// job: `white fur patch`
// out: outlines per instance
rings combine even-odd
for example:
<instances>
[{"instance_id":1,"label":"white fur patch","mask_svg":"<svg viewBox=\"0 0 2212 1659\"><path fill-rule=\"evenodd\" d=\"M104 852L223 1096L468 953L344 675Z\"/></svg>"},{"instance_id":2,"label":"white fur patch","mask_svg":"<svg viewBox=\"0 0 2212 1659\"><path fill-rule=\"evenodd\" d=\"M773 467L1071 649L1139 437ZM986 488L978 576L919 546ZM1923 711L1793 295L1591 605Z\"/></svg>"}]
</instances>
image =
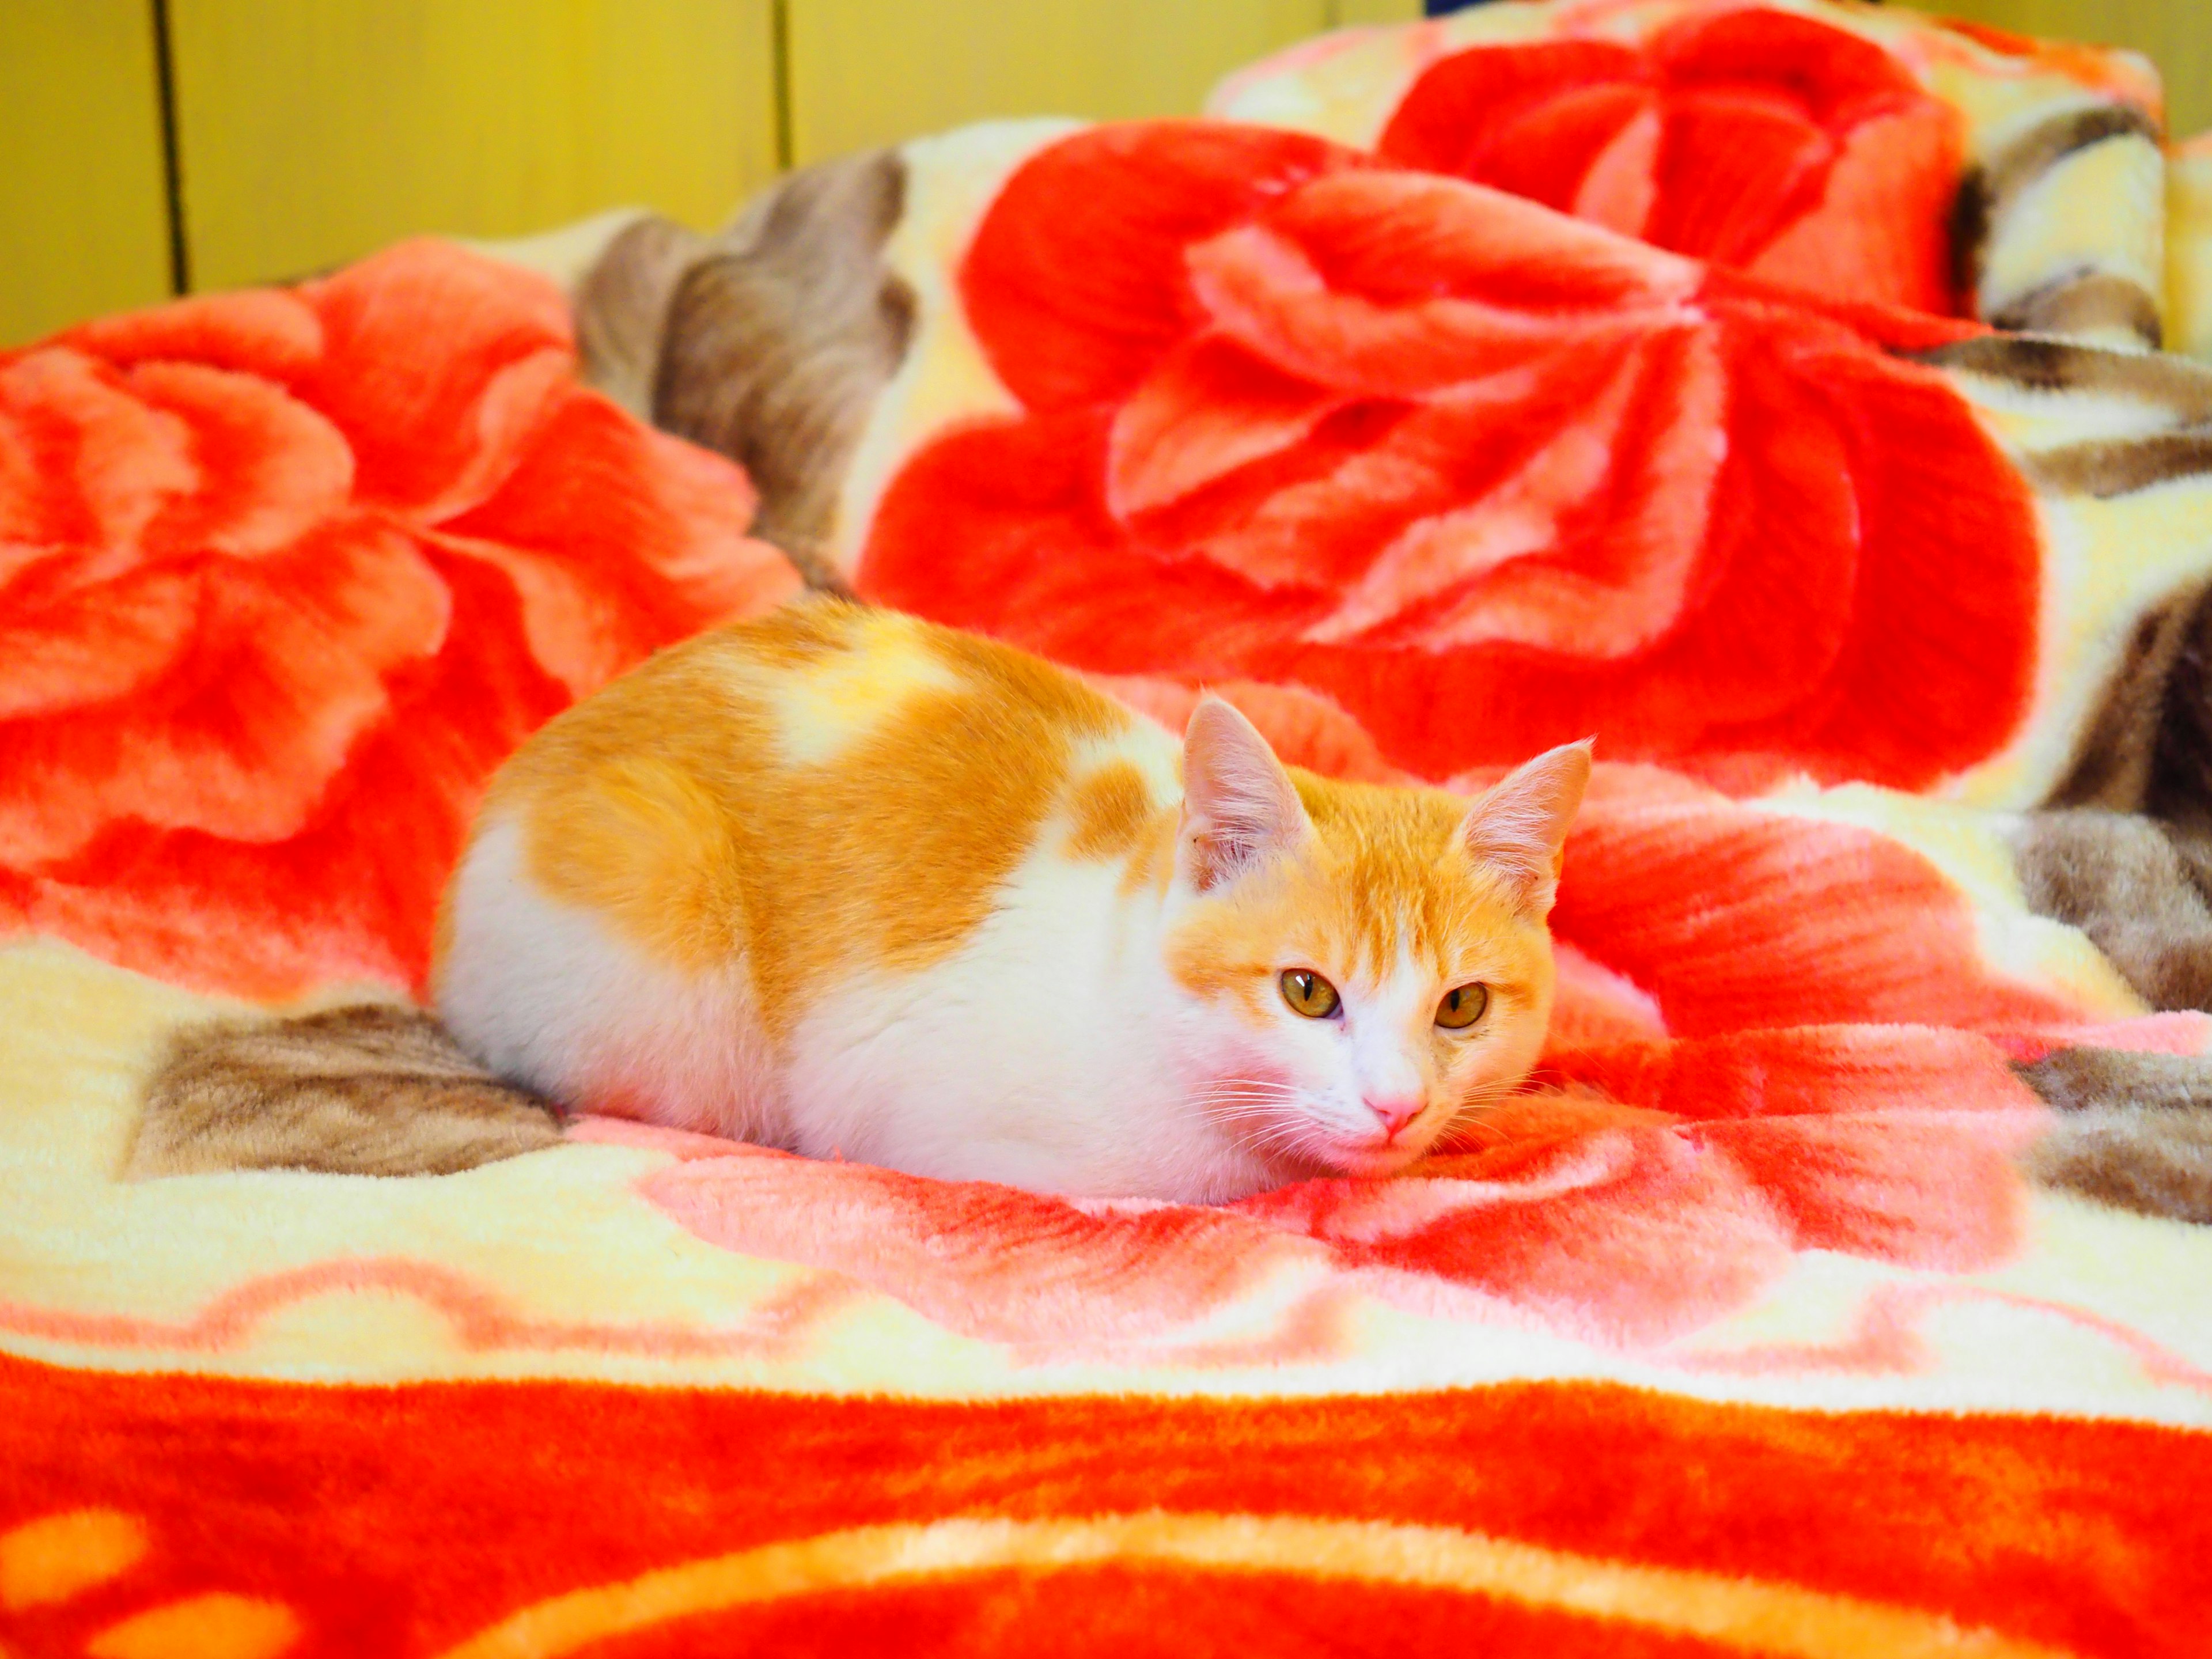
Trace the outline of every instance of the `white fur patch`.
<instances>
[{"instance_id":1,"label":"white fur patch","mask_svg":"<svg viewBox=\"0 0 2212 1659\"><path fill-rule=\"evenodd\" d=\"M1192 1199L1233 1196L1267 1184L1267 1170L1221 1122L1191 1103L1197 1078L1216 1066L1219 1033L1162 970L1158 897L1119 893L1120 868L1036 851L1007 884L1000 907L951 958L919 973L858 975L817 1002L792 1036L783 1080L799 1152L842 1156L943 1178L989 1180L1084 1197L1169 1193ZM1057 848L1063 837L1048 832L1038 848Z\"/></svg>"},{"instance_id":2,"label":"white fur patch","mask_svg":"<svg viewBox=\"0 0 2212 1659\"><path fill-rule=\"evenodd\" d=\"M742 961L711 979L688 978L655 963L617 938L592 913L545 896L526 872L518 824L493 821L476 836L453 889L452 943L441 975L438 1013L458 1042L492 1069L572 1109L618 1111L665 1125L773 1145L787 1142L767 1043L749 1008Z\"/></svg>"}]
</instances>

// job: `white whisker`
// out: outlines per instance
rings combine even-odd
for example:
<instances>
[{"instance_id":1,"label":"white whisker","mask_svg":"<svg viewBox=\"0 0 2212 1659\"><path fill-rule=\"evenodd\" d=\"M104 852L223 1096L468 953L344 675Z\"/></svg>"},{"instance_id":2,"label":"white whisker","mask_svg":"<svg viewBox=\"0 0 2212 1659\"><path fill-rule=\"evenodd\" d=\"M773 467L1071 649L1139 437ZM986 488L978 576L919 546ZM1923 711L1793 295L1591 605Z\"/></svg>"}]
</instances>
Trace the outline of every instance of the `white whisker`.
<instances>
[{"instance_id":1,"label":"white whisker","mask_svg":"<svg viewBox=\"0 0 2212 1659\"><path fill-rule=\"evenodd\" d=\"M1291 1085L1264 1079L1226 1078L1204 1085L1194 1091L1193 1103L1223 1117L1249 1151L1267 1157L1284 1157L1307 1163L1325 1162L1326 1140L1303 1111L1304 1092Z\"/></svg>"},{"instance_id":2,"label":"white whisker","mask_svg":"<svg viewBox=\"0 0 2212 1659\"><path fill-rule=\"evenodd\" d=\"M1438 1135L1438 1142L1459 1140L1462 1136L1489 1137L1488 1145L1508 1145L1512 1138L1497 1126L1482 1121L1482 1115L1521 1091L1518 1079L1498 1081L1477 1087L1463 1097L1456 1112Z\"/></svg>"}]
</instances>

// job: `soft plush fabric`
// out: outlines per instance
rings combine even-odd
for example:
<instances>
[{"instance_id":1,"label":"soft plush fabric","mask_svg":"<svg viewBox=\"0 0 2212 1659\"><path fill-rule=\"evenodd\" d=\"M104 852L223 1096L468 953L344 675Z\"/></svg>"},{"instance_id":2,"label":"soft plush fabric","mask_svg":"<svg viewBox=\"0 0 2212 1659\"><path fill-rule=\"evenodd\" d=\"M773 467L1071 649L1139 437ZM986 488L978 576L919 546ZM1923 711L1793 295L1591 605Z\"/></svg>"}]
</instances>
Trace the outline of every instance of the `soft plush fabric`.
<instances>
[{"instance_id":1,"label":"soft plush fabric","mask_svg":"<svg viewBox=\"0 0 2212 1659\"><path fill-rule=\"evenodd\" d=\"M1211 113L1314 131L1408 164L1487 184L1668 248L1841 297L1885 301L2122 346L2160 343L2164 328L2162 99L2155 70L2135 53L2026 37L1899 7L1837 0L1499 0L1414 25L1342 32L1292 49L1228 79L1209 100Z\"/></svg>"},{"instance_id":2,"label":"soft plush fabric","mask_svg":"<svg viewBox=\"0 0 2212 1659\"><path fill-rule=\"evenodd\" d=\"M434 902L488 771L541 720L659 646L784 598L798 582L776 550L744 537L753 495L735 468L643 428L574 383L566 309L556 290L435 245L418 245L298 289L217 296L88 325L0 361L0 917L178 981L267 996L353 976L410 985L426 970Z\"/></svg>"},{"instance_id":3,"label":"soft plush fabric","mask_svg":"<svg viewBox=\"0 0 2212 1659\"><path fill-rule=\"evenodd\" d=\"M2167 222L2167 283L2172 349L2212 360L2212 132L2176 146L2168 157Z\"/></svg>"},{"instance_id":4,"label":"soft plush fabric","mask_svg":"<svg viewBox=\"0 0 2212 1659\"><path fill-rule=\"evenodd\" d=\"M861 593L1010 638L1099 674L1291 684L1350 716L1389 765L1443 780L1596 732L1603 757L1664 763L1737 795L1811 781L1873 783L1986 806L2029 807L2060 797L2142 621L2203 586L2212 550L2201 426L2207 381L2174 358L1999 339L1972 322L1823 296L1665 252L1509 196L1293 133L1174 123L1079 131L998 126L904 148L905 216L882 250L889 274L917 297L902 370L871 406L826 544Z\"/></svg>"},{"instance_id":5,"label":"soft plush fabric","mask_svg":"<svg viewBox=\"0 0 2212 1659\"><path fill-rule=\"evenodd\" d=\"M2142 623L2212 575L2208 487L2186 442L2206 382L2166 358L2021 355L1972 319L1818 292L1628 238L1495 189L1295 133L1180 124L993 130L909 147L883 252L911 330L865 416L818 556L866 594L1043 649L1173 726L1203 682L1223 684L1293 760L1344 775L1472 785L1553 735L1599 734L1601 764L1561 887L1561 1008L1535 1091L1406 1179L1313 1183L1216 1209L1090 1202L933 1182L585 1117L557 1148L438 1178L264 1171L118 1181L149 1066L185 1022L416 988L437 890L486 771L533 724L659 644L787 597L797 578L748 528L744 476L578 387L558 295L507 266L424 243L297 289L205 300L85 328L0 364L0 1645L10 1655L1338 1654L2177 1656L2199 1651L2212 1589L2212 1232L2033 1188L2015 1161L2056 1121L2027 1078L2061 1051L2206 1056L2212 1018L2152 1011L2082 933L2028 909L2006 826L2076 771Z\"/></svg>"}]
</instances>

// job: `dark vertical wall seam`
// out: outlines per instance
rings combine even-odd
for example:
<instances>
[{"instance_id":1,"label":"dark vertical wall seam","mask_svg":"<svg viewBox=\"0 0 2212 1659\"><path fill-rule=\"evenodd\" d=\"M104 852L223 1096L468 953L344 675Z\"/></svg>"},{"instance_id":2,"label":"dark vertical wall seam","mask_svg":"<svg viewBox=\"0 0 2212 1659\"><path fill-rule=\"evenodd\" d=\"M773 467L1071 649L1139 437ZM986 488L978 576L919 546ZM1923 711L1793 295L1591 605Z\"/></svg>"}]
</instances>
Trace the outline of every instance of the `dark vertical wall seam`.
<instances>
[{"instance_id":1,"label":"dark vertical wall seam","mask_svg":"<svg viewBox=\"0 0 2212 1659\"><path fill-rule=\"evenodd\" d=\"M176 110L174 60L172 47L168 0L151 0L156 64L157 88L167 221L170 281L173 294L179 297L191 292L189 248L185 216L182 169Z\"/></svg>"},{"instance_id":2,"label":"dark vertical wall seam","mask_svg":"<svg viewBox=\"0 0 2212 1659\"><path fill-rule=\"evenodd\" d=\"M777 169L787 172L793 166L793 100L789 9L790 0L771 0L772 60L775 157Z\"/></svg>"}]
</instances>

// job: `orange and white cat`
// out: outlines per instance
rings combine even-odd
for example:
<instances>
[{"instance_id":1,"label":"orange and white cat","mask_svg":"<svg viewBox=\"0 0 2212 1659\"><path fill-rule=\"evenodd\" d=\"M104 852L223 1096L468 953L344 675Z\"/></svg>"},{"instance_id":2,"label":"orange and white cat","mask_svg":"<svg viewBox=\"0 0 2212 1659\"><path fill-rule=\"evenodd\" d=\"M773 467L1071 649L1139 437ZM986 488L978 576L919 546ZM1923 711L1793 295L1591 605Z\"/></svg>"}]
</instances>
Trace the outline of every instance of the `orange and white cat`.
<instances>
[{"instance_id":1,"label":"orange and white cat","mask_svg":"<svg viewBox=\"0 0 2212 1659\"><path fill-rule=\"evenodd\" d=\"M1378 1176L1414 1160L1465 1110L1519 1084L1542 1044L1554 986L1547 922L1563 839L1589 774L1587 744L1548 751L1470 804L1442 792L1338 783L1285 768L1231 704L1202 700L1181 744L1068 674L1022 652L896 614L818 599L673 647L548 724L499 773L445 899L434 981L437 1011L459 1043L495 1071L562 1104L944 1178L985 1179L1068 1194L1218 1200L1324 1173Z\"/></svg>"}]
</instances>

